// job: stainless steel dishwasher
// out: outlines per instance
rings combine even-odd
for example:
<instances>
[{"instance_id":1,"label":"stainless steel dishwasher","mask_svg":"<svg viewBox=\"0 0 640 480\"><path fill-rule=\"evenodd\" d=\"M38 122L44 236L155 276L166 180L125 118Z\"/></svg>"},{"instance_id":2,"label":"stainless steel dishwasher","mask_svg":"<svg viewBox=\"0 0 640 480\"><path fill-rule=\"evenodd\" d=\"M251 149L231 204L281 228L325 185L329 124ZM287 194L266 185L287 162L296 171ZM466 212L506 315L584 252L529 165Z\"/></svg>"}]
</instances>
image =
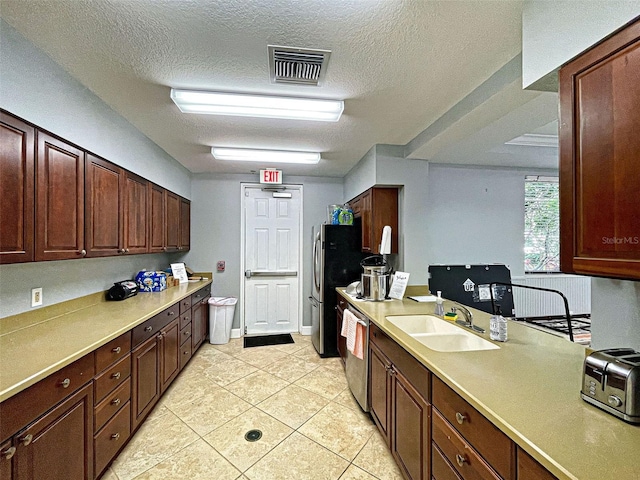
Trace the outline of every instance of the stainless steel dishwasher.
<instances>
[{"instance_id":1,"label":"stainless steel dishwasher","mask_svg":"<svg viewBox=\"0 0 640 480\"><path fill-rule=\"evenodd\" d=\"M369 319L364 315L355 309L349 307L348 310L356 316L358 322L365 327L364 342L364 352L363 359L357 358L348 350L345 362L345 369L347 381L350 389L355 398L365 412L369 412L368 393L368 376L369 364L368 360L369 340Z\"/></svg>"}]
</instances>

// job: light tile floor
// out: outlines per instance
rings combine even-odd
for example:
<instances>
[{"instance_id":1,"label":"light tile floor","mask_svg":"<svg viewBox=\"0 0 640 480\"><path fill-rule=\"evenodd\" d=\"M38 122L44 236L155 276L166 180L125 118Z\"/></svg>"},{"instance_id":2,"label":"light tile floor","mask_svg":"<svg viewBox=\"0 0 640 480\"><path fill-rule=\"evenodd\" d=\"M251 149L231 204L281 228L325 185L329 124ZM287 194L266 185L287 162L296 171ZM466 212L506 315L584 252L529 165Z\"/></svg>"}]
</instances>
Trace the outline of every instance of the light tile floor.
<instances>
[{"instance_id":1,"label":"light tile floor","mask_svg":"<svg viewBox=\"0 0 640 480\"><path fill-rule=\"evenodd\" d=\"M340 359L321 359L306 336L293 335L295 344L244 349L241 339L233 339L225 345L204 344L170 388L126 447L103 476L103 480L159 479L166 480L288 480L396 480L402 476L370 417L362 412L348 389ZM244 434L251 429L260 429L264 435L256 442L245 441Z\"/></svg>"}]
</instances>

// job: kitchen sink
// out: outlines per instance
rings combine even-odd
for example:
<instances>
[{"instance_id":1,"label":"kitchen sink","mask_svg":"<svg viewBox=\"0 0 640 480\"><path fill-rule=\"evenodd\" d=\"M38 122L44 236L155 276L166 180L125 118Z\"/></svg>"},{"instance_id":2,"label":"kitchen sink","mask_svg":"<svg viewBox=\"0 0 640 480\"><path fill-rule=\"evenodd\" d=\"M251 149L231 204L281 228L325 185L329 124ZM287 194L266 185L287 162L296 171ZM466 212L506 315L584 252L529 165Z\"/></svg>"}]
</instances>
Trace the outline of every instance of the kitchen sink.
<instances>
[{"instance_id":1,"label":"kitchen sink","mask_svg":"<svg viewBox=\"0 0 640 480\"><path fill-rule=\"evenodd\" d=\"M489 341L454 324L431 315L407 315L405 316L387 316L386 320L414 338L431 350L442 352L455 352L472 351L493 350L501 348Z\"/></svg>"},{"instance_id":2,"label":"kitchen sink","mask_svg":"<svg viewBox=\"0 0 640 480\"><path fill-rule=\"evenodd\" d=\"M451 334L415 334L411 336L429 348L436 351L443 352L452 352L473 351L492 350L499 349L500 347L472 333L461 330L459 333Z\"/></svg>"},{"instance_id":3,"label":"kitchen sink","mask_svg":"<svg viewBox=\"0 0 640 480\"><path fill-rule=\"evenodd\" d=\"M409 335L420 334L445 333L458 333L460 328L451 323L431 315L407 315L405 316L387 316L386 320L393 324Z\"/></svg>"}]
</instances>

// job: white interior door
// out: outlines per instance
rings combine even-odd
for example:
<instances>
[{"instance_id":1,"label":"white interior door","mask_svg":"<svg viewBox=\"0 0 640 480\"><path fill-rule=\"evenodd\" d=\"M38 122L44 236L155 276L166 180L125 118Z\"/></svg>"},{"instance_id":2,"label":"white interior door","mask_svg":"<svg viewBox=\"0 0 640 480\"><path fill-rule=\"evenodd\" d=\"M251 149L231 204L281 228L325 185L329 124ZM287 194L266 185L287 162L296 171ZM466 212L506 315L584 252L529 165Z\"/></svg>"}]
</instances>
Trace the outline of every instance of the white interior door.
<instances>
[{"instance_id":1,"label":"white interior door","mask_svg":"<svg viewBox=\"0 0 640 480\"><path fill-rule=\"evenodd\" d=\"M244 186L244 269L244 322L246 334L265 334L294 332L298 330L301 273L299 269L300 254L301 193L299 187L289 187L284 191L275 192L258 187Z\"/></svg>"}]
</instances>

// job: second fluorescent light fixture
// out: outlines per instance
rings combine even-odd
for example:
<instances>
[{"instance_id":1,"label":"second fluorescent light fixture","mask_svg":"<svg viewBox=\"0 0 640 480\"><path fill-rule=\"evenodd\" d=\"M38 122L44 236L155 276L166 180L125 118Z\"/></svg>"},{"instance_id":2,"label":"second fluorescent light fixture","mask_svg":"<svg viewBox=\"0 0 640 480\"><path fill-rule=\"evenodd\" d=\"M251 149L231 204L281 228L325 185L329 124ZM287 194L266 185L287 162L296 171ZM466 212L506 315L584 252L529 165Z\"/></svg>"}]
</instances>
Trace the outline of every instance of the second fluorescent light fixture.
<instances>
[{"instance_id":1,"label":"second fluorescent light fixture","mask_svg":"<svg viewBox=\"0 0 640 480\"><path fill-rule=\"evenodd\" d=\"M321 157L320 153L314 152L288 151L266 150L238 148L216 147L212 147L211 152L214 157L219 160L241 161L264 162L310 164L317 164Z\"/></svg>"},{"instance_id":2,"label":"second fluorescent light fixture","mask_svg":"<svg viewBox=\"0 0 640 480\"><path fill-rule=\"evenodd\" d=\"M183 113L191 113L272 118L334 122L338 121L344 109L344 102L340 100L333 100L242 94L171 89L171 98Z\"/></svg>"}]
</instances>

